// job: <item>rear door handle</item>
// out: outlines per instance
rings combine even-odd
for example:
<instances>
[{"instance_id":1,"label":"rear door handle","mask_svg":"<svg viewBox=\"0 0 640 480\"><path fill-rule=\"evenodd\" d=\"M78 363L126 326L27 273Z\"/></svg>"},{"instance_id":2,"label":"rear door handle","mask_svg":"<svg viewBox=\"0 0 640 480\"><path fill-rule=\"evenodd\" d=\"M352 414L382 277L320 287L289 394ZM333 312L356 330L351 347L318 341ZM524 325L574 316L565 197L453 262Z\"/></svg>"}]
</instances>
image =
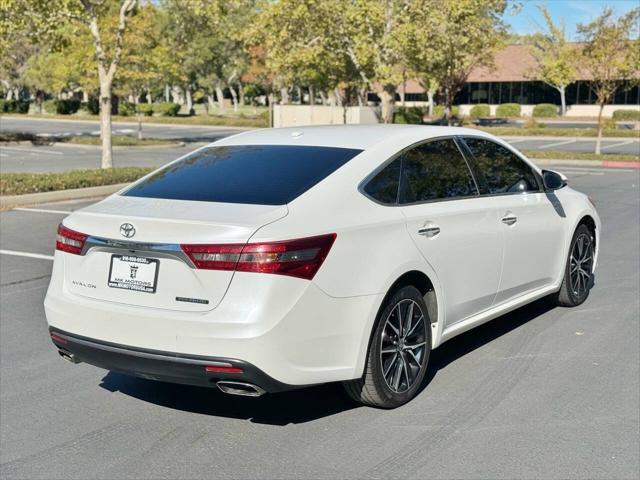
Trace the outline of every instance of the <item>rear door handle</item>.
<instances>
[{"instance_id":1,"label":"rear door handle","mask_svg":"<svg viewBox=\"0 0 640 480\"><path fill-rule=\"evenodd\" d=\"M510 226L515 224L517 221L518 220L517 217L511 214L507 214L500 220L505 224Z\"/></svg>"},{"instance_id":2,"label":"rear door handle","mask_svg":"<svg viewBox=\"0 0 640 480\"><path fill-rule=\"evenodd\" d=\"M418 229L417 233L424 236L429 237L433 237L437 236L440 232L440 228L436 225L430 224Z\"/></svg>"}]
</instances>

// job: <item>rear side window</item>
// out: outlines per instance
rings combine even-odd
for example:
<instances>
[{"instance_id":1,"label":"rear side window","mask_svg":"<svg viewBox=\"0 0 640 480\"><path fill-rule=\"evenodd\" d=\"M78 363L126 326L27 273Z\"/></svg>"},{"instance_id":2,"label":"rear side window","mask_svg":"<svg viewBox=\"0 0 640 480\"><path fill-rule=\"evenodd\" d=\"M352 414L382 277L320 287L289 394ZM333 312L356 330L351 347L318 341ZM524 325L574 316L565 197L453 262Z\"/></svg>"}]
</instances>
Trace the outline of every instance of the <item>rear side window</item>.
<instances>
[{"instance_id":1,"label":"rear side window","mask_svg":"<svg viewBox=\"0 0 640 480\"><path fill-rule=\"evenodd\" d=\"M532 169L516 155L508 149L492 141L479 138L465 138L464 140L474 157L481 177L489 193L493 194L526 192L539 190L538 183Z\"/></svg>"},{"instance_id":2,"label":"rear side window","mask_svg":"<svg viewBox=\"0 0 640 480\"><path fill-rule=\"evenodd\" d=\"M452 139L443 139L422 144L409 150L404 154L401 179L401 203L414 203L442 199L472 196L478 194L474 181L465 160Z\"/></svg>"},{"instance_id":3,"label":"rear side window","mask_svg":"<svg viewBox=\"0 0 640 480\"><path fill-rule=\"evenodd\" d=\"M288 203L321 181L358 154L362 150L328 147L277 145L257 145L253 146L222 146L206 148L160 170L145 180L126 191L124 196L212 202L277 205Z\"/></svg>"},{"instance_id":4,"label":"rear side window","mask_svg":"<svg viewBox=\"0 0 640 480\"><path fill-rule=\"evenodd\" d=\"M370 197L382 203L389 204L394 204L397 202L399 186L401 162L400 157L388 165L366 184L364 190Z\"/></svg>"}]
</instances>

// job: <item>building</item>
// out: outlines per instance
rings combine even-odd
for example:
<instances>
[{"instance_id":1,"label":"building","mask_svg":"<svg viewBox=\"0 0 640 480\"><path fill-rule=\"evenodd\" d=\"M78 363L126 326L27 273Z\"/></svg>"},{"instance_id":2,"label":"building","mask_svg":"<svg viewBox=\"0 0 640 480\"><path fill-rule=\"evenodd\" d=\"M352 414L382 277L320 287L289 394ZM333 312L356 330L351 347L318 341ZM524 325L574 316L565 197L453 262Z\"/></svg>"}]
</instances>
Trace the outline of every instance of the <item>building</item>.
<instances>
[{"instance_id":1,"label":"building","mask_svg":"<svg viewBox=\"0 0 640 480\"><path fill-rule=\"evenodd\" d=\"M483 103L490 104L492 113L495 113L495 107L502 103L521 103L523 115L530 115L535 104L546 103L560 104L560 94L556 89L534 78L536 62L526 45L509 45L497 53L492 68L477 68L472 71L465 86L457 95L454 103L461 106L461 113L467 114L474 104ZM588 75L582 73L579 80L567 87L566 94L567 116L597 116L598 112L594 96L590 88ZM637 85L629 89L621 89L616 93L613 103L605 107L604 115L610 116L616 109L633 109L640 110L640 86ZM427 96L423 88L415 80L408 80L405 84L399 86L399 102L404 92L405 105L426 105Z\"/></svg>"}]
</instances>

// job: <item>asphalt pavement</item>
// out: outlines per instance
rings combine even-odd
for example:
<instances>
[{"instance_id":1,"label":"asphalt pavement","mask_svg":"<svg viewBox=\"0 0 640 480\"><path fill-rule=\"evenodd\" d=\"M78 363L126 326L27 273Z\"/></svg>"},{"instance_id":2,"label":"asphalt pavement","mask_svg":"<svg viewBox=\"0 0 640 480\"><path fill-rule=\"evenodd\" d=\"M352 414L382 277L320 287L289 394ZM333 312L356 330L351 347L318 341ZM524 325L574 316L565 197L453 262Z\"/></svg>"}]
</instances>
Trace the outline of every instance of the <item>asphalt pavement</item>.
<instances>
[{"instance_id":1,"label":"asphalt pavement","mask_svg":"<svg viewBox=\"0 0 640 480\"><path fill-rule=\"evenodd\" d=\"M640 179L638 170L557 168L568 175L571 186L589 194L595 201L603 221L601 256L595 286L587 302L578 308L551 308L541 300L450 340L433 352L424 390L411 403L390 412L351 404L338 385L326 385L253 399L226 396L212 389L164 384L111 373L86 364L73 365L60 359L48 337L42 303L49 280L56 225L71 211L88 202L68 202L0 213L0 478L75 478L350 478L637 479L640 475L640 365L639 351Z\"/></svg>"}]
</instances>

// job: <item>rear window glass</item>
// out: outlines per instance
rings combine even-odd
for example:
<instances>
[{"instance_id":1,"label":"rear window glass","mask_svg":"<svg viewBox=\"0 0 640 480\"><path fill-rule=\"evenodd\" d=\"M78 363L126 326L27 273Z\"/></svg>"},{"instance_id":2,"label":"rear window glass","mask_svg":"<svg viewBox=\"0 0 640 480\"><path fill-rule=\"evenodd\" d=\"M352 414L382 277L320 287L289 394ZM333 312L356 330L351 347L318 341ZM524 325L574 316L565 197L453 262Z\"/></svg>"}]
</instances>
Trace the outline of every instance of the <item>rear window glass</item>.
<instances>
[{"instance_id":1,"label":"rear window glass","mask_svg":"<svg viewBox=\"0 0 640 480\"><path fill-rule=\"evenodd\" d=\"M126 191L124 196L212 202L277 205L288 203L315 185L358 154L362 150L328 147L277 145L257 145L253 146L223 146L206 148L160 170L145 180Z\"/></svg>"}]
</instances>

